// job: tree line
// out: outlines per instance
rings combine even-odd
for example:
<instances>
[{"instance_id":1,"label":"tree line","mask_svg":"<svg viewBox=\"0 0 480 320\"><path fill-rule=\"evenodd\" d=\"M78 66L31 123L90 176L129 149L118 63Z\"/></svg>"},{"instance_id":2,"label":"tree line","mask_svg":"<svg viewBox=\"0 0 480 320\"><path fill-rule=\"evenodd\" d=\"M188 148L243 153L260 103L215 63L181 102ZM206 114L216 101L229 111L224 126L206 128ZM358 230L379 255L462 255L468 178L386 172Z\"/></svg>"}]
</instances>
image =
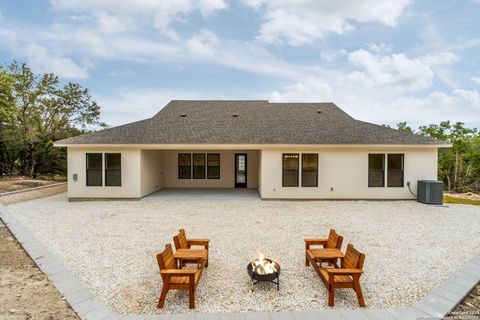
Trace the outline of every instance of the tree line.
<instances>
[{"instance_id":1,"label":"tree line","mask_svg":"<svg viewBox=\"0 0 480 320\"><path fill-rule=\"evenodd\" d=\"M439 150L438 165L438 179L444 182L446 191L459 192L480 192L480 132L475 128L467 128L464 123L460 122L451 123L450 121L443 121L438 124L432 124L419 127L417 131L412 128L405 122L401 122L397 124L397 130L427 136L452 143L452 148L443 148Z\"/></svg>"},{"instance_id":2,"label":"tree line","mask_svg":"<svg viewBox=\"0 0 480 320\"><path fill-rule=\"evenodd\" d=\"M100 121L100 107L90 94L88 90L77 83L69 82L65 84L61 84L58 77L51 73L36 74L25 64L14 62L9 65L0 66L0 175L22 175L35 178L37 174L57 173L65 175L66 171L66 149L53 147L54 141L83 133L100 126L105 126Z\"/></svg>"},{"instance_id":3,"label":"tree line","mask_svg":"<svg viewBox=\"0 0 480 320\"><path fill-rule=\"evenodd\" d=\"M66 174L66 148L53 148L54 141L83 133L106 126L100 120L100 107L87 90L77 83L69 82L63 85L57 76L51 73L36 74L25 64L14 62L0 68L0 175L22 175L35 178L38 174ZM480 132L475 128L469 128L460 122L443 121L438 124L430 124L414 130L405 122L398 123L396 129L451 142L453 147L439 150L438 177L445 182L447 191L462 192L471 191L480 193Z\"/></svg>"}]
</instances>

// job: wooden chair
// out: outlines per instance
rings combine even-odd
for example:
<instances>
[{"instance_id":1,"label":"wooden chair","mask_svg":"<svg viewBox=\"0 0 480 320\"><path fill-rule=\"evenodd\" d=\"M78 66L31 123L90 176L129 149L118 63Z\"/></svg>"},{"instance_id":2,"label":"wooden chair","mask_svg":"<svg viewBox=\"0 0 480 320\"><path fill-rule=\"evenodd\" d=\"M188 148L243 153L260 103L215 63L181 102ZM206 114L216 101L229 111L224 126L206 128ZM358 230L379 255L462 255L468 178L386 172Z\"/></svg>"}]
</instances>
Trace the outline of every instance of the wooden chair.
<instances>
[{"instance_id":1,"label":"wooden chair","mask_svg":"<svg viewBox=\"0 0 480 320\"><path fill-rule=\"evenodd\" d=\"M360 284L359 279L363 271L362 271L365 258L365 255L356 250L352 244L348 244L344 258L341 258L341 268L320 268L317 263L312 263L312 265L329 291L328 306L334 306L334 290L337 288L352 288L356 293L360 307L365 307L365 303Z\"/></svg>"},{"instance_id":2,"label":"wooden chair","mask_svg":"<svg viewBox=\"0 0 480 320\"><path fill-rule=\"evenodd\" d=\"M207 255L206 262L205 266L208 267L208 256L209 244L210 240L208 239L188 239L186 236L185 230L184 229L180 229L178 234L175 236L173 238L176 250L183 249L192 249L192 246L200 246L202 247L207 251ZM197 260L182 260L181 265L182 266L186 263L197 263Z\"/></svg>"},{"instance_id":3,"label":"wooden chair","mask_svg":"<svg viewBox=\"0 0 480 320\"><path fill-rule=\"evenodd\" d=\"M205 260L203 260L197 265L197 269L178 269L176 261L175 261L171 244L167 244L163 252L156 255L163 283L161 294L156 308L163 308L168 290L189 290L189 308L191 309L195 308L195 291L201 277L205 264Z\"/></svg>"},{"instance_id":4,"label":"wooden chair","mask_svg":"<svg viewBox=\"0 0 480 320\"><path fill-rule=\"evenodd\" d=\"M304 239L305 243L305 262L306 266L310 266L310 262L308 256L314 256L323 249L312 249L311 246L321 246L325 249L336 249L339 251L342 245L343 240L343 236L337 234L335 230L331 229L329 233L328 239ZM334 258L322 257L322 262L326 262L331 265L335 266L337 262L337 257Z\"/></svg>"}]
</instances>

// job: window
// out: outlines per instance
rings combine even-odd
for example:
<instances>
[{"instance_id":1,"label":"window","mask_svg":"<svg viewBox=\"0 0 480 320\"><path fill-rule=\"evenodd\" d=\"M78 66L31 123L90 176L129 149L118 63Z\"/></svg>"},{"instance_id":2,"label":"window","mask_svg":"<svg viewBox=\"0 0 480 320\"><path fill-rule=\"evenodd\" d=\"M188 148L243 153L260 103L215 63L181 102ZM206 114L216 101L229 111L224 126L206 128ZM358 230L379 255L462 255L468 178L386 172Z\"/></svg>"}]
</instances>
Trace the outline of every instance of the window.
<instances>
[{"instance_id":1,"label":"window","mask_svg":"<svg viewBox=\"0 0 480 320\"><path fill-rule=\"evenodd\" d=\"M86 153L86 186L102 186L102 153Z\"/></svg>"},{"instance_id":2,"label":"window","mask_svg":"<svg viewBox=\"0 0 480 320\"><path fill-rule=\"evenodd\" d=\"M384 182L385 160L385 154L369 154L369 160L368 167L369 165L368 178L368 187L384 187Z\"/></svg>"},{"instance_id":3,"label":"window","mask_svg":"<svg viewBox=\"0 0 480 320\"><path fill-rule=\"evenodd\" d=\"M191 154L189 153L179 153L178 156L178 179L191 179Z\"/></svg>"},{"instance_id":4,"label":"window","mask_svg":"<svg viewBox=\"0 0 480 320\"><path fill-rule=\"evenodd\" d=\"M318 154L302 154L302 187L318 187Z\"/></svg>"},{"instance_id":5,"label":"window","mask_svg":"<svg viewBox=\"0 0 480 320\"><path fill-rule=\"evenodd\" d=\"M105 186L121 186L121 153L105 153Z\"/></svg>"},{"instance_id":6,"label":"window","mask_svg":"<svg viewBox=\"0 0 480 320\"><path fill-rule=\"evenodd\" d=\"M388 154L388 160L387 169L388 167L387 186L390 187L404 187L404 154Z\"/></svg>"},{"instance_id":7,"label":"window","mask_svg":"<svg viewBox=\"0 0 480 320\"><path fill-rule=\"evenodd\" d=\"M282 175L282 187L299 187L299 154L283 154Z\"/></svg>"},{"instance_id":8,"label":"window","mask_svg":"<svg viewBox=\"0 0 480 320\"><path fill-rule=\"evenodd\" d=\"M193 179L205 179L205 154L193 154Z\"/></svg>"},{"instance_id":9,"label":"window","mask_svg":"<svg viewBox=\"0 0 480 320\"><path fill-rule=\"evenodd\" d=\"M220 154L207 154L207 178L210 179L220 179Z\"/></svg>"}]
</instances>

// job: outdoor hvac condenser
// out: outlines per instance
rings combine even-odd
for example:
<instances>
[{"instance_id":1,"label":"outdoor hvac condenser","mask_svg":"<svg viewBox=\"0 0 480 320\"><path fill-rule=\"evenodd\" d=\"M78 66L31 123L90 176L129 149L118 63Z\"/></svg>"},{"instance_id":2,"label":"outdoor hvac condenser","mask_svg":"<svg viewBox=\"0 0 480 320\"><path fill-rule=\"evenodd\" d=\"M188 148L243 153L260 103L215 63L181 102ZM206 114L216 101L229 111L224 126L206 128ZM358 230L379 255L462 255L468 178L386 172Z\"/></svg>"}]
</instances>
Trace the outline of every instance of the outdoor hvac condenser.
<instances>
[{"instance_id":1,"label":"outdoor hvac condenser","mask_svg":"<svg viewBox=\"0 0 480 320\"><path fill-rule=\"evenodd\" d=\"M417 183L417 201L421 203L428 204L443 205L443 193L444 185L442 181L428 180L418 180Z\"/></svg>"}]
</instances>

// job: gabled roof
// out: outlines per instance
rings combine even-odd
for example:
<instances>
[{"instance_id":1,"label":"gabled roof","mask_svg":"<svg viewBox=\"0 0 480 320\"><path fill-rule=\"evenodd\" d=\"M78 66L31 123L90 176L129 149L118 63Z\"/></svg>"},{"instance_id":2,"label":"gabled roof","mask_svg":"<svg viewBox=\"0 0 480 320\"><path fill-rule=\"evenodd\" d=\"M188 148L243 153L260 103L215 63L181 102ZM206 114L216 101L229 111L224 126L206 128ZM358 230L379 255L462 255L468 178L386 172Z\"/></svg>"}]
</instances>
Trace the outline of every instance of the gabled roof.
<instances>
[{"instance_id":1,"label":"gabled roof","mask_svg":"<svg viewBox=\"0 0 480 320\"><path fill-rule=\"evenodd\" d=\"M373 124L356 120L332 103L270 103L266 100L252 101L213 100L201 101L173 100L151 118L128 124L57 141L55 145L96 144L394 144L417 145L445 145L446 142L414 134L407 133Z\"/></svg>"}]
</instances>

